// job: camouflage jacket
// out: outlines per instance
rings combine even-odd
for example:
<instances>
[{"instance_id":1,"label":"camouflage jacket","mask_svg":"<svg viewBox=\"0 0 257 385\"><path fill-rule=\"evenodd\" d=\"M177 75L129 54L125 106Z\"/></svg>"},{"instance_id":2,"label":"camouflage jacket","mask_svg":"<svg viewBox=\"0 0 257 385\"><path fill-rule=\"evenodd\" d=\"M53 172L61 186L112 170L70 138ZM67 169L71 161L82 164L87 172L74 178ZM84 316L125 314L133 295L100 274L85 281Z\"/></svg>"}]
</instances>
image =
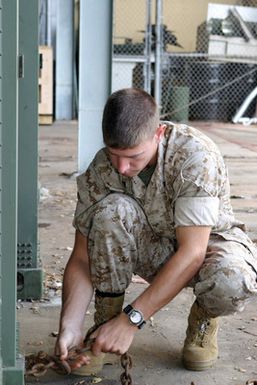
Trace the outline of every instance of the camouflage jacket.
<instances>
[{"instance_id":1,"label":"camouflage jacket","mask_svg":"<svg viewBox=\"0 0 257 385\"><path fill-rule=\"evenodd\" d=\"M226 166L218 148L211 139L196 129L185 125L166 122L167 126L164 136L159 144L157 165L149 183L146 187L142 180L137 176L131 178L123 176L116 171L110 161L106 148L101 149L97 154L86 171L77 178L78 190L78 199L73 225L83 234L87 236L90 226L90 218L98 202L111 193L124 193L132 197L139 203L147 217L150 224L155 233L161 236L175 239L175 228L179 226L212 226L212 234L221 234L228 239L238 239L238 233L233 230L239 227L243 227L243 224L235 219L230 201L230 189ZM240 231L243 238L247 239L246 235Z\"/></svg>"}]
</instances>

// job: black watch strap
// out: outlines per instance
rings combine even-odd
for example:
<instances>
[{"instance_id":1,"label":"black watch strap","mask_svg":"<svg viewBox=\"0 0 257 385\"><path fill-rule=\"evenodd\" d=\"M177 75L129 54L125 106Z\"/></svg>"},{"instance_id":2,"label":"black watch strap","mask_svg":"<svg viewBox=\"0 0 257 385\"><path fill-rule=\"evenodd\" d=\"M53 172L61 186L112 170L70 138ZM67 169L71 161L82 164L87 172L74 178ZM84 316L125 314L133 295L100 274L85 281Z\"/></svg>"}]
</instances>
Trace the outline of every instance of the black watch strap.
<instances>
[{"instance_id":1,"label":"black watch strap","mask_svg":"<svg viewBox=\"0 0 257 385\"><path fill-rule=\"evenodd\" d=\"M130 304L126 306L123 310L123 312L126 314L128 314L134 309Z\"/></svg>"}]
</instances>

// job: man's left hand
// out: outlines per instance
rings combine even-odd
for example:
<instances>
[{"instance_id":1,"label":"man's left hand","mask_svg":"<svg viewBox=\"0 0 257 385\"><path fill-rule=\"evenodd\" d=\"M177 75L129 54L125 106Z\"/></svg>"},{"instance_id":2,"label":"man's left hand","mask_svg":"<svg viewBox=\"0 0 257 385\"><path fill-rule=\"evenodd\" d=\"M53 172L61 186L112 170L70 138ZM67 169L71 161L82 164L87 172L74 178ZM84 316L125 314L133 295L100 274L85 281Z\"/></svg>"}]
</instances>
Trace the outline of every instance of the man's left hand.
<instances>
[{"instance_id":1,"label":"man's left hand","mask_svg":"<svg viewBox=\"0 0 257 385\"><path fill-rule=\"evenodd\" d=\"M106 323L102 325L94 332L90 336L90 338L95 338L95 342L93 344L91 349L92 353L96 356L100 355L101 352L106 352L118 354L122 355L127 352L133 340L135 334L138 329L137 327L129 323L127 316L123 313L120 314Z\"/></svg>"}]
</instances>

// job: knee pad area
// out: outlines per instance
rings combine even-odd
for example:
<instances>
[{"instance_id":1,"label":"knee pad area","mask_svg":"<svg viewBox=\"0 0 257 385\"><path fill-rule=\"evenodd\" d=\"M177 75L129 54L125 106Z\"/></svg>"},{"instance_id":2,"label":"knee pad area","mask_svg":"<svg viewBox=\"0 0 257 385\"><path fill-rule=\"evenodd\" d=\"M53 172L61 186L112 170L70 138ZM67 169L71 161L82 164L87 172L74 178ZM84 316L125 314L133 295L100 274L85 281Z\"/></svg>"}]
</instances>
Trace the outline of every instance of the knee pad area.
<instances>
[{"instance_id":1,"label":"knee pad area","mask_svg":"<svg viewBox=\"0 0 257 385\"><path fill-rule=\"evenodd\" d=\"M252 298L253 294L257 295L257 286L249 272L239 267L232 266L234 267L217 270L214 274L203 281L199 281L195 286L194 291L200 305L202 305L208 311L216 316L232 314L238 311L242 311L244 308L246 303Z\"/></svg>"},{"instance_id":2,"label":"knee pad area","mask_svg":"<svg viewBox=\"0 0 257 385\"><path fill-rule=\"evenodd\" d=\"M129 228L133 223L141 215L140 208L135 200L124 194L113 193L110 194L100 202L97 205L97 207L94 213L93 220L94 225L100 226L102 229L107 227L109 230L111 225L120 224L128 224Z\"/></svg>"}]
</instances>

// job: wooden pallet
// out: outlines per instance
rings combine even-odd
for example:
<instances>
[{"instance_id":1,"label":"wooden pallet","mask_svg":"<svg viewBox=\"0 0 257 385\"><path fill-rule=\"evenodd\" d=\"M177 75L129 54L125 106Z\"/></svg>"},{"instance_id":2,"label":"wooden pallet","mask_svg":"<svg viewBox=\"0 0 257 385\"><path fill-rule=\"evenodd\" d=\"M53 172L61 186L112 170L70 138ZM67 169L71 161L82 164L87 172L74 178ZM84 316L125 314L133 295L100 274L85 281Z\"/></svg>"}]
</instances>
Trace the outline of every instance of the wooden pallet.
<instances>
[{"instance_id":1,"label":"wooden pallet","mask_svg":"<svg viewBox=\"0 0 257 385\"><path fill-rule=\"evenodd\" d=\"M39 46L40 61L39 80L39 124L53 124L53 52L52 47L44 46Z\"/></svg>"}]
</instances>

